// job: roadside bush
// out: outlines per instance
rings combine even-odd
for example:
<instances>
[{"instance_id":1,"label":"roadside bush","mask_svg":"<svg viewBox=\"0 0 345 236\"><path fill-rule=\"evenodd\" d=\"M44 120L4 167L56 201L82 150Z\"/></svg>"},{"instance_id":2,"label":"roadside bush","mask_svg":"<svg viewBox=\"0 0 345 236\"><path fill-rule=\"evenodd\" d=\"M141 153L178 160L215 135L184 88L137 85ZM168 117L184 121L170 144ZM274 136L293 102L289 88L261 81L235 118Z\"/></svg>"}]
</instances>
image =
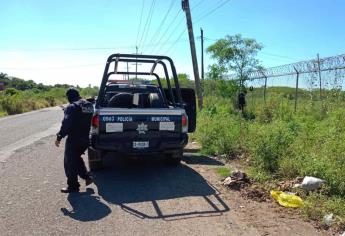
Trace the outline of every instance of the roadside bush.
<instances>
[{"instance_id":1,"label":"roadside bush","mask_svg":"<svg viewBox=\"0 0 345 236\"><path fill-rule=\"evenodd\" d=\"M201 144L204 148L205 153L210 154L214 154L218 155L225 154L228 156L232 156L237 152L239 148L238 144L239 134L239 127L235 124L228 121L229 116L218 115L207 117L197 120L200 125L200 129L198 131L197 139Z\"/></svg>"},{"instance_id":2,"label":"roadside bush","mask_svg":"<svg viewBox=\"0 0 345 236\"><path fill-rule=\"evenodd\" d=\"M4 95L8 96L12 96L18 94L19 92L17 89L13 88L8 88L4 91Z\"/></svg>"},{"instance_id":3,"label":"roadside bush","mask_svg":"<svg viewBox=\"0 0 345 236\"><path fill-rule=\"evenodd\" d=\"M293 140L293 135L291 131L287 127L285 123L279 122L275 122L261 127L257 127L255 136L253 138L252 155L253 153L252 161L255 166L271 173L276 173L279 169L279 162L284 158L290 157L291 153L290 146Z\"/></svg>"},{"instance_id":4,"label":"roadside bush","mask_svg":"<svg viewBox=\"0 0 345 236\"><path fill-rule=\"evenodd\" d=\"M274 182L278 180L293 179L297 177L312 176L326 180L326 185L321 194L312 193L306 197L306 203L303 211L308 218L320 221L326 213L333 213L338 217L335 224L345 230L345 141L345 107L343 101L339 101L335 104L328 100L320 101L311 101L309 97L301 98L296 112L294 112L294 104L279 97L277 92L277 96L269 99L266 106L261 102L256 101L256 107L246 107L246 111L243 115L232 107L232 98L218 97L214 96L205 98L205 107L198 115L198 127L195 136L202 146L204 152L211 154L226 154L230 156L245 153L249 161L246 171L251 178L262 182L267 181Z\"/></svg>"}]
</instances>

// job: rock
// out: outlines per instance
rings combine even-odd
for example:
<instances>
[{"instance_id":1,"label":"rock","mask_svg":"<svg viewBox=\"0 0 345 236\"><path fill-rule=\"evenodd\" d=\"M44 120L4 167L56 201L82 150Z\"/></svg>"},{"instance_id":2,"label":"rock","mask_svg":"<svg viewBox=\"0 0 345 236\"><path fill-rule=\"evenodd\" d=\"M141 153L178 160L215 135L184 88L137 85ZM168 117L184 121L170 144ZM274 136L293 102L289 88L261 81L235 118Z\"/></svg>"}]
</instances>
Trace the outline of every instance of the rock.
<instances>
[{"instance_id":1,"label":"rock","mask_svg":"<svg viewBox=\"0 0 345 236\"><path fill-rule=\"evenodd\" d=\"M323 218L323 222L326 226L330 227L333 221L333 213L329 214L326 214Z\"/></svg>"},{"instance_id":2,"label":"rock","mask_svg":"<svg viewBox=\"0 0 345 236\"><path fill-rule=\"evenodd\" d=\"M223 185L228 186L230 185L232 181L231 177L227 177L223 182Z\"/></svg>"}]
</instances>

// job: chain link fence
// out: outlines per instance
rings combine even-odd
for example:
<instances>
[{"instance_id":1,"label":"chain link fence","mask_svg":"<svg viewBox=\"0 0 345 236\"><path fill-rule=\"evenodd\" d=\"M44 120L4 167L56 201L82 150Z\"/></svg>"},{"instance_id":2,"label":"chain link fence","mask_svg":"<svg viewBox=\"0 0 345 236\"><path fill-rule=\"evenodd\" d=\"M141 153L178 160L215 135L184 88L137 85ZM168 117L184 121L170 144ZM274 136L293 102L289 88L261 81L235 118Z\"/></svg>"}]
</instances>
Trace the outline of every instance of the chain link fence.
<instances>
[{"instance_id":1,"label":"chain link fence","mask_svg":"<svg viewBox=\"0 0 345 236\"><path fill-rule=\"evenodd\" d=\"M273 106L282 110L302 111L307 108L318 109L323 109L330 110L337 107L345 105L345 81L345 54L338 56L300 62L264 69L250 73L247 78L243 83L246 88L246 109L254 112L258 109L269 106ZM233 79L237 79L236 76L231 75L227 77Z\"/></svg>"}]
</instances>

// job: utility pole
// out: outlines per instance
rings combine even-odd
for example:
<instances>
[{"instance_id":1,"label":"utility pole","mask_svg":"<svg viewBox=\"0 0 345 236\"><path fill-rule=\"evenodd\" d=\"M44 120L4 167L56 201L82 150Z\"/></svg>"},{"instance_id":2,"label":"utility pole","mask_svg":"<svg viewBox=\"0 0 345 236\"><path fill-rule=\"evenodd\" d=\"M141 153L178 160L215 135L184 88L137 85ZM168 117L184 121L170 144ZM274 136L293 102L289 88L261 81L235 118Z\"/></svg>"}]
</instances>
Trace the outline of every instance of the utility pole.
<instances>
[{"instance_id":1,"label":"utility pole","mask_svg":"<svg viewBox=\"0 0 345 236\"><path fill-rule=\"evenodd\" d=\"M182 8L186 15L187 25L189 36L190 45L192 60L193 66L194 76L196 91L198 99L198 106L201 111L203 104L203 99L202 95L200 79L199 74L198 65L197 61L195 43L193 29L192 21L189 3L189 0L182 0Z\"/></svg>"},{"instance_id":2,"label":"utility pole","mask_svg":"<svg viewBox=\"0 0 345 236\"><path fill-rule=\"evenodd\" d=\"M204 80L204 39L203 30L204 29L200 28L201 32L201 79Z\"/></svg>"}]
</instances>

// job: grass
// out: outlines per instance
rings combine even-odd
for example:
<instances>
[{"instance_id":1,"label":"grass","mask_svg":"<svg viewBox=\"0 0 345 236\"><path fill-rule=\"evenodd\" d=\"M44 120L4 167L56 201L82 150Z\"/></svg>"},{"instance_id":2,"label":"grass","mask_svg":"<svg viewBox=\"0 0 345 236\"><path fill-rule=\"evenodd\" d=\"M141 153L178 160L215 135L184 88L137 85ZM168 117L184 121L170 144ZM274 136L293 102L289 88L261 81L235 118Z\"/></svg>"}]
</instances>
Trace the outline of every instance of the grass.
<instances>
[{"instance_id":1,"label":"grass","mask_svg":"<svg viewBox=\"0 0 345 236\"><path fill-rule=\"evenodd\" d=\"M322 219L327 214L333 213L336 217L333 217L333 221L332 225L337 231L341 232L345 231L345 199L337 196L328 197L324 195L315 193L312 193L306 197L304 201L305 203L302 209L302 213L307 219L311 219L319 222L325 228L329 228L324 223Z\"/></svg>"},{"instance_id":2,"label":"grass","mask_svg":"<svg viewBox=\"0 0 345 236\"><path fill-rule=\"evenodd\" d=\"M230 176L231 172L231 170L227 167L217 167L215 170L217 174L221 176L222 178L226 178Z\"/></svg>"},{"instance_id":3,"label":"grass","mask_svg":"<svg viewBox=\"0 0 345 236\"><path fill-rule=\"evenodd\" d=\"M289 96L282 96L286 89L280 93L278 88L274 90L276 95L270 97L265 106L262 100L256 100L254 107L249 103L243 115L233 108L233 99L221 97L207 96L204 102L204 108L198 115L198 128L194 137L202 146L202 151L207 154L225 155L228 160L245 155L248 159L248 167L247 171L250 177L262 183L283 181L305 176L312 176L327 180L327 191L316 195L305 196L306 205L302 211L308 218L322 222L323 215L330 212L336 215L337 223L341 227L345 214L345 142L345 99L341 97L335 98L325 98L323 102L311 100L308 96L300 96L298 110L294 113L294 107Z\"/></svg>"},{"instance_id":4,"label":"grass","mask_svg":"<svg viewBox=\"0 0 345 236\"><path fill-rule=\"evenodd\" d=\"M32 89L21 91L11 88L9 88L4 91L0 91L0 116L18 114L47 107L54 106L62 104L67 103L66 97L65 96L66 88L52 88L46 91L41 91L36 89ZM96 94L97 90L93 88L86 88L81 90L81 96L86 97Z\"/></svg>"}]
</instances>

